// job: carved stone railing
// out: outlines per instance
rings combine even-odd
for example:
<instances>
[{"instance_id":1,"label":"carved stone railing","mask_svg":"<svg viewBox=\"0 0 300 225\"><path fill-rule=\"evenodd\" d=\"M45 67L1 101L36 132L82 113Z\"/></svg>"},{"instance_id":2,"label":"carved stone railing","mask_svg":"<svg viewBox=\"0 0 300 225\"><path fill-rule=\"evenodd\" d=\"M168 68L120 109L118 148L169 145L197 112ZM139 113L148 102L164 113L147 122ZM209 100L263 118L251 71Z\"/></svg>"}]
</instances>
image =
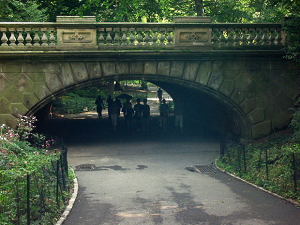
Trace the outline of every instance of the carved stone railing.
<instances>
[{"instance_id":1,"label":"carved stone railing","mask_svg":"<svg viewBox=\"0 0 300 225\"><path fill-rule=\"evenodd\" d=\"M281 50L284 43L285 37L280 24L261 24L211 23L209 18L201 17L193 17L175 18L174 23L97 23L94 17L58 17L56 23L32 23L4 22L0 23L0 51L60 51L101 50L162 50L160 49L175 50L180 49L198 51L225 50L263 50L267 49L276 50Z\"/></svg>"}]
</instances>

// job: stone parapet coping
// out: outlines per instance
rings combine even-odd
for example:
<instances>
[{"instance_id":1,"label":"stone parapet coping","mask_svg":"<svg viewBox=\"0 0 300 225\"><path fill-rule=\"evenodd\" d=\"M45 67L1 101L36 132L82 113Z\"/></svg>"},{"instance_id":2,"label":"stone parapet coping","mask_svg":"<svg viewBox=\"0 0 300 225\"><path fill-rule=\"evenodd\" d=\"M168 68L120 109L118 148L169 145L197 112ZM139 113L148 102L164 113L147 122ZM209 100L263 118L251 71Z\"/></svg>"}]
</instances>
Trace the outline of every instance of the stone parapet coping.
<instances>
[{"instance_id":1,"label":"stone parapet coping","mask_svg":"<svg viewBox=\"0 0 300 225\"><path fill-rule=\"evenodd\" d=\"M217 159L215 159L215 165L217 169L226 174L247 184L248 184L258 189L274 196L285 201L295 205L295 206L299 207L300 205L300 203L291 199L284 198L284 197L272 192L261 187L247 181L224 170L219 167L218 167L217 163Z\"/></svg>"},{"instance_id":2,"label":"stone parapet coping","mask_svg":"<svg viewBox=\"0 0 300 225\"><path fill-rule=\"evenodd\" d=\"M78 181L76 177L75 177L73 181L74 186L73 189L73 193L68 205L64 211L60 218L57 222L56 225L62 225L65 221L66 219L69 215L72 209L78 194ZM71 171L72 169L74 174L75 174L74 170L71 168Z\"/></svg>"}]
</instances>

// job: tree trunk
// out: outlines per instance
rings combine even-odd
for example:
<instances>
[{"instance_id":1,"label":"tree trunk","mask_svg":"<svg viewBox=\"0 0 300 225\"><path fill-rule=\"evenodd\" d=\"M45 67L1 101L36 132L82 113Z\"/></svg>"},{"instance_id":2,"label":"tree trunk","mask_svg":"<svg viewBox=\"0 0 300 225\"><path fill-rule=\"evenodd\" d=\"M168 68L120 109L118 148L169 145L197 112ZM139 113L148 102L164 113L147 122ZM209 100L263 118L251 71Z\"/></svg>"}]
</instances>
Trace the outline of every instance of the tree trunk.
<instances>
[{"instance_id":1,"label":"tree trunk","mask_svg":"<svg viewBox=\"0 0 300 225\"><path fill-rule=\"evenodd\" d=\"M203 16L203 0L195 0L196 9L197 15L198 16Z\"/></svg>"}]
</instances>

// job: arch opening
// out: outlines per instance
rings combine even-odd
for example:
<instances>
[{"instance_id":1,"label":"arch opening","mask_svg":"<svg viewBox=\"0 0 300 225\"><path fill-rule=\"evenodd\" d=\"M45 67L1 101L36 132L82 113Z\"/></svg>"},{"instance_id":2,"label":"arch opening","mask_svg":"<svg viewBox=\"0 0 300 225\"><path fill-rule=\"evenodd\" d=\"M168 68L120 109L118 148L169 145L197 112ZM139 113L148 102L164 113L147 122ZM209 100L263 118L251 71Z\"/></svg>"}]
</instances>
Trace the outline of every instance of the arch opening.
<instances>
[{"instance_id":1,"label":"arch opening","mask_svg":"<svg viewBox=\"0 0 300 225\"><path fill-rule=\"evenodd\" d=\"M168 77L166 78L150 75L142 75L143 80L152 83L160 87L170 95L174 101L175 106L179 102L183 103L184 113L184 130L191 129L195 132L204 133L212 133L217 136L225 138L229 137L230 138L242 137L251 138L251 128L247 119L247 118L237 106L226 97L215 91L201 85L190 82ZM83 88L96 86L104 82L132 80L140 79L140 76L127 75L129 76L122 76L121 80L119 76L91 80L74 85L56 92L41 101L26 114L29 115L40 115L40 118L46 118L50 109L52 102L57 98L69 92Z\"/></svg>"}]
</instances>

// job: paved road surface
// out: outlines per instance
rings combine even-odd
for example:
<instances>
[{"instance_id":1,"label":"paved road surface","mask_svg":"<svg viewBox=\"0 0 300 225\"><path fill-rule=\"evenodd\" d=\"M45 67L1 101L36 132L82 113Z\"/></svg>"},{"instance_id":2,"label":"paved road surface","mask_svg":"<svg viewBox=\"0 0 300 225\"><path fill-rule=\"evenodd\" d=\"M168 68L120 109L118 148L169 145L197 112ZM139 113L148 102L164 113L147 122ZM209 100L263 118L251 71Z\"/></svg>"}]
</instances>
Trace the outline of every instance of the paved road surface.
<instances>
[{"instance_id":1,"label":"paved road surface","mask_svg":"<svg viewBox=\"0 0 300 225\"><path fill-rule=\"evenodd\" d=\"M91 120L82 120L56 121L57 131L68 136L68 161L74 167L84 164L93 164L97 170L87 171L76 170L79 183L79 195L69 216L64 225L119 225L161 224L172 225L201 224L205 225L212 224L254 225L277 224L299 224L300 218L300 210L294 206L220 172L209 174L202 174L186 170L185 168L197 164L209 164L218 156L219 146L217 140L203 136L194 130L188 135L177 134L170 129L168 133L161 133L155 128L147 135L136 132L123 132L111 133L104 121Z\"/></svg>"}]
</instances>

